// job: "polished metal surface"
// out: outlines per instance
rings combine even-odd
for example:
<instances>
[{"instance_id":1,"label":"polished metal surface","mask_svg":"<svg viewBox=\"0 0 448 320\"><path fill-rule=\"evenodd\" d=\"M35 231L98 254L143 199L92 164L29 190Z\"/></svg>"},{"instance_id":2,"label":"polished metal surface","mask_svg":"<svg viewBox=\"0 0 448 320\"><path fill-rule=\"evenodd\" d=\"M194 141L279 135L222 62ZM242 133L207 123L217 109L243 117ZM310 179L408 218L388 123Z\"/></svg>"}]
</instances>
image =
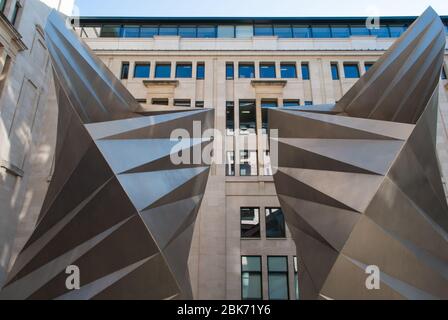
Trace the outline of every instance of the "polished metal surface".
<instances>
[{"instance_id":1,"label":"polished metal surface","mask_svg":"<svg viewBox=\"0 0 448 320\"><path fill-rule=\"evenodd\" d=\"M433 9L429 8L390 49L352 88L336 105L299 108L269 109L270 129L279 129L278 140L278 170L274 177L278 195L297 248L299 264L300 299L448 299L448 209L436 153L436 136L438 101L438 85L445 47L445 33L443 24ZM380 271L380 288L371 290L366 285L368 266L377 266Z\"/></svg>"},{"instance_id":2,"label":"polished metal surface","mask_svg":"<svg viewBox=\"0 0 448 320\"><path fill-rule=\"evenodd\" d=\"M36 228L17 260L0 295L0 299L192 299L192 294L187 264L196 217L203 197L209 174L209 164L203 163L174 165L169 157L174 153L185 152L210 144L212 140L201 137L204 131L213 127L214 111L209 109L176 109L152 112L151 108L143 110L122 84L74 33L66 28L63 18L53 11L44 30L54 72L59 109L55 171ZM81 289L72 291L66 287L66 268L72 264L80 269ZM180 142L170 140L171 130L183 128L191 137ZM194 137L193 122L201 124L200 136Z\"/></svg>"}]
</instances>

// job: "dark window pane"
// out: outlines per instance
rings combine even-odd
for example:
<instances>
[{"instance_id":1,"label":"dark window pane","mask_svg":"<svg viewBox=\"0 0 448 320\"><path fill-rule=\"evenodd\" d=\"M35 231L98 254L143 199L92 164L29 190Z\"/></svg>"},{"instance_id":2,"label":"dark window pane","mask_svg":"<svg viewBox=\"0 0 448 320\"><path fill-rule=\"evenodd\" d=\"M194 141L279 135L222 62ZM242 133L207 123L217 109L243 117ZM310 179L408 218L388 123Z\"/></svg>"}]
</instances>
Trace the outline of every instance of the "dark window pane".
<instances>
[{"instance_id":1,"label":"dark window pane","mask_svg":"<svg viewBox=\"0 0 448 320\"><path fill-rule=\"evenodd\" d=\"M125 26L122 28L122 32L121 36L127 38L136 38L140 37L140 26Z\"/></svg>"},{"instance_id":2,"label":"dark window pane","mask_svg":"<svg viewBox=\"0 0 448 320\"><path fill-rule=\"evenodd\" d=\"M313 101L306 101L304 102L305 106L309 106L313 105Z\"/></svg>"},{"instance_id":3,"label":"dark window pane","mask_svg":"<svg viewBox=\"0 0 448 320\"><path fill-rule=\"evenodd\" d=\"M274 25L274 35L279 37L280 38L292 38L293 36L292 29L290 25Z\"/></svg>"},{"instance_id":4,"label":"dark window pane","mask_svg":"<svg viewBox=\"0 0 448 320\"><path fill-rule=\"evenodd\" d=\"M241 268L241 280L242 300L262 300L262 286L261 263L261 257L247 257L243 256L241 263L242 263Z\"/></svg>"},{"instance_id":5,"label":"dark window pane","mask_svg":"<svg viewBox=\"0 0 448 320\"><path fill-rule=\"evenodd\" d=\"M297 257L294 257L294 278L295 290L295 294L296 300L299 300L300 297L299 293L299 289L298 272L298 262Z\"/></svg>"},{"instance_id":6,"label":"dark window pane","mask_svg":"<svg viewBox=\"0 0 448 320\"><path fill-rule=\"evenodd\" d=\"M128 79L129 75L129 63L127 62L123 62L125 63L122 63L121 75L120 78L123 79Z\"/></svg>"},{"instance_id":7,"label":"dark window pane","mask_svg":"<svg viewBox=\"0 0 448 320\"><path fill-rule=\"evenodd\" d=\"M287 257L268 257L268 272L269 294L269 299L274 300L289 300L289 295L288 274Z\"/></svg>"},{"instance_id":8,"label":"dark window pane","mask_svg":"<svg viewBox=\"0 0 448 320\"><path fill-rule=\"evenodd\" d=\"M267 108L277 108L278 106L278 104L276 100L263 100L261 101L262 113L262 129L263 133L266 133L268 129L268 112Z\"/></svg>"},{"instance_id":9,"label":"dark window pane","mask_svg":"<svg viewBox=\"0 0 448 320\"><path fill-rule=\"evenodd\" d=\"M239 66L239 78L254 78L255 76L255 71L254 64L248 64L240 63Z\"/></svg>"},{"instance_id":10,"label":"dark window pane","mask_svg":"<svg viewBox=\"0 0 448 320\"><path fill-rule=\"evenodd\" d=\"M344 68L345 78L358 78L360 77L359 68L357 64L344 64Z\"/></svg>"},{"instance_id":11,"label":"dark window pane","mask_svg":"<svg viewBox=\"0 0 448 320\"><path fill-rule=\"evenodd\" d=\"M14 7L14 10L12 14L11 21L12 25L17 26L18 17L20 12L22 8L22 6L19 1L17 1Z\"/></svg>"},{"instance_id":12,"label":"dark window pane","mask_svg":"<svg viewBox=\"0 0 448 320\"><path fill-rule=\"evenodd\" d=\"M156 67L155 74L155 78L170 78L171 76L171 64L157 64Z\"/></svg>"},{"instance_id":13,"label":"dark window pane","mask_svg":"<svg viewBox=\"0 0 448 320\"><path fill-rule=\"evenodd\" d=\"M400 37L406 30L406 26L404 25L390 25L389 28L390 32L390 36L393 37Z\"/></svg>"},{"instance_id":14,"label":"dark window pane","mask_svg":"<svg viewBox=\"0 0 448 320\"><path fill-rule=\"evenodd\" d=\"M334 63L332 63L331 66L332 79L334 80L338 80L340 79L339 74L338 64Z\"/></svg>"},{"instance_id":15,"label":"dark window pane","mask_svg":"<svg viewBox=\"0 0 448 320\"><path fill-rule=\"evenodd\" d=\"M140 30L140 37L145 38L149 38L155 36L153 35L158 35L158 27L156 26L142 26Z\"/></svg>"},{"instance_id":16,"label":"dark window pane","mask_svg":"<svg viewBox=\"0 0 448 320\"><path fill-rule=\"evenodd\" d=\"M369 29L367 29L365 25L351 25L350 27L351 35L358 36L366 36L370 35Z\"/></svg>"},{"instance_id":17,"label":"dark window pane","mask_svg":"<svg viewBox=\"0 0 448 320\"><path fill-rule=\"evenodd\" d=\"M378 37L390 37L389 30L390 29L386 26L382 26L378 29L370 29L371 34Z\"/></svg>"},{"instance_id":18,"label":"dark window pane","mask_svg":"<svg viewBox=\"0 0 448 320\"><path fill-rule=\"evenodd\" d=\"M189 38L195 38L196 36L196 26L180 26L179 29L178 35L182 37Z\"/></svg>"},{"instance_id":19,"label":"dark window pane","mask_svg":"<svg viewBox=\"0 0 448 320\"><path fill-rule=\"evenodd\" d=\"M442 67L441 79L442 78L444 80L448 79L447 78L446 72L444 67Z\"/></svg>"},{"instance_id":20,"label":"dark window pane","mask_svg":"<svg viewBox=\"0 0 448 320\"><path fill-rule=\"evenodd\" d=\"M297 26L293 26L293 36L296 38L310 38L312 37L311 32L311 28L308 26L301 26L295 25Z\"/></svg>"},{"instance_id":21,"label":"dark window pane","mask_svg":"<svg viewBox=\"0 0 448 320\"><path fill-rule=\"evenodd\" d=\"M192 76L192 65L190 64L177 64L176 69L176 78L191 78Z\"/></svg>"},{"instance_id":22,"label":"dark window pane","mask_svg":"<svg viewBox=\"0 0 448 320\"><path fill-rule=\"evenodd\" d=\"M0 12L3 12L5 8L7 1L8 0L0 0Z\"/></svg>"},{"instance_id":23,"label":"dark window pane","mask_svg":"<svg viewBox=\"0 0 448 320\"><path fill-rule=\"evenodd\" d=\"M249 151L245 150L240 152L240 176L257 176L258 174L258 162L257 151Z\"/></svg>"},{"instance_id":24,"label":"dark window pane","mask_svg":"<svg viewBox=\"0 0 448 320\"><path fill-rule=\"evenodd\" d=\"M297 74L296 65L294 64L281 64L281 78L297 78Z\"/></svg>"},{"instance_id":25,"label":"dark window pane","mask_svg":"<svg viewBox=\"0 0 448 320\"><path fill-rule=\"evenodd\" d=\"M169 36L178 35L178 30L177 26L160 26L159 31L159 35L164 36Z\"/></svg>"},{"instance_id":26,"label":"dark window pane","mask_svg":"<svg viewBox=\"0 0 448 320\"><path fill-rule=\"evenodd\" d=\"M204 101L196 101L195 103L195 107L198 108L204 108Z\"/></svg>"},{"instance_id":27,"label":"dark window pane","mask_svg":"<svg viewBox=\"0 0 448 320\"><path fill-rule=\"evenodd\" d=\"M232 63L227 63L226 66L226 79L229 80L233 80L234 78L234 64Z\"/></svg>"},{"instance_id":28,"label":"dark window pane","mask_svg":"<svg viewBox=\"0 0 448 320\"><path fill-rule=\"evenodd\" d=\"M276 78L276 68L274 63L261 63L260 66L260 77L263 78Z\"/></svg>"},{"instance_id":29,"label":"dark window pane","mask_svg":"<svg viewBox=\"0 0 448 320\"><path fill-rule=\"evenodd\" d=\"M235 176L235 158L234 160L235 155L234 151L231 151L226 153L226 176Z\"/></svg>"},{"instance_id":30,"label":"dark window pane","mask_svg":"<svg viewBox=\"0 0 448 320\"><path fill-rule=\"evenodd\" d=\"M197 33L197 37L200 38L215 38L216 36L216 27L212 26L198 26Z\"/></svg>"},{"instance_id":31,"label":"dark window pane","mask_svg":"<svg viewBox=\"0 0 448 320\"><path fill-rule=\"evenodd\" d=\"M187 99L177 99L175 100L174 101L174 106L183 107L191 107L191 100Z\"/></svg>"},{"instance_id":32,"label":"dark window pane","mask_svg":"<svg viewBox=\"0 0 448 320\"><path fill-rule=\"evenodd\" d=\"M197 66L197 74L196 78L199 80L203 80L205 77L205 67L204 63L198 63Z\"/></svg>"},{"instance_id":33,"label":"dark window pane","mask_svg":"<svg viewBox=\"0 0 448 320\"><path fill-rule=\"evenodd\" d=\"M256 106L255 101L251 100L247 101L248 100L241 100L240 102L239 109L240 131L241 134L255 133L256 131Z\"/></svg>"},{"instance_id":34,"label":"dark window pane","mask_svg":"<svg viewBox=\"0 0 448 320\"><path fill-rule=\"evenodd\" d=\"M267 238L285 238L286 236L285 221L282 209L278 208L267 208L266 211L266 234Z\"/></svg>"},{"instance_id":35,"label":"dark window pane","mask_svg":"<svg viewBox=\"0 0 448 320\"><path fill-rule=\"evenodd\" d=\"M300 100L284 100L283 102L283 106L286 107L299 107L300 105Z\"/></svg>"},{"instance_id":36,"label":"dark window pane","mask_svg":"<svg viewBox=\"0 0 448 320\"><path fill-rule=\"evenodd\" d=\"M348 25L332 25L331 28L332 33L332 37L337 38L346 38L350 36L350 31Z\"/></svg>"},{"instance_id":37,"label":"dark window pane","mask_svg":"<svg viewBox=\"0 0 448 320\"><path fill-rule=\"evenodd\" d=\"M154 98L151 103L155 105L164 105L168 106L169 102L168 99L164 98Z\"/></svg>"},{"instance_id":38,"label":"dark window pane","mask_svg":"<svg viewBox=\"0 0 448 320\"><path fill-rule=\"evenodd\" d=\"M226 127L227 135L233 135L235 127L234 126L234 102L227 102L226 105Z\"/></svg>"},{"instance_id":39,"label":"dark window pane","mask_svg":"<svg viewBox=\"0 0 448 320\"><path fill-rule=\"evenodd\" d=\"M368 71L374 64L375 63L365 63L365 70Z\"/></svg>"},{"instance_id":40,"label":"dark window pane","mask_svg":"<svg viewBox=\"0 0 448 320\"><path fill-rule=\"evenodd\" d=\"M312 28L312 34L314 38L331 38L331 34L330 27L327 25L313 25Z\"/></svg>"},{"instance_id":41,"label":"dark window pane","mask_svg":"<svg viewBox=\"0 0 448 320\"><path fill-rule=\"evenodd\" d=\"M136 64L134 70L134 78L149 78L150 72L150 64Z\"/></svg>"},{"instance_id":42,"label":"dark window pane","mask_svg":"<svg viewBox=\"0 0 448 320\"><path fill-rule=\"evenodd\" d=\"M219 25L217 28L217 37L222 38L234 38L235 36L235 26L231 25Z\"/></svg>"},{"instance_id":43,"label":"dark window pane","mask_svg":"<svg viewBox=\"0 0 448 320\"><path fill-rule=\"evenodd\" d=\"M254 30L254 35L257 36L272 36L273 34L273 29L272 25L255 25Z\"/></svg>"},{"instance_id":44,"label":"dark window pane","mask_svg":"<svg viewBox=\"0 0 448 320\"><path fill-rule=\"evenodd\" d=\"M305 80L310 80L310 76L309 67L308 63L302 63L301 65L302 75L302 79Z\"/></svg>"},{"instance_id":45,"label":"dark window pane","mask_svg":"<svg viewBox=\"0 0 448 320\"><path fill-rule=\"evenodd\" d=\"M242 271L253 272L261 272L261 257L243 257L242 262Z\"/></svg>"},{"instance_id":46,"label":"dark window pane","mask_svg":"<svg viewBox=\"0 0 448 320\"><path fill-rule=\"evenodd\" d=\"M104 25L101 30L101 37L120 37L121 30L121 26L117 25Z\"/></svg>"},{"instance_id":47,"label":"dark window pane","mask_svg":"<svg viewBox=\"0 0 448 320\"><path fill-rule=\"evenodd\" d=\"M260 238L260 221L259 208L240 208L241 218L241 238Z\"/></svg>"}]
</instances>

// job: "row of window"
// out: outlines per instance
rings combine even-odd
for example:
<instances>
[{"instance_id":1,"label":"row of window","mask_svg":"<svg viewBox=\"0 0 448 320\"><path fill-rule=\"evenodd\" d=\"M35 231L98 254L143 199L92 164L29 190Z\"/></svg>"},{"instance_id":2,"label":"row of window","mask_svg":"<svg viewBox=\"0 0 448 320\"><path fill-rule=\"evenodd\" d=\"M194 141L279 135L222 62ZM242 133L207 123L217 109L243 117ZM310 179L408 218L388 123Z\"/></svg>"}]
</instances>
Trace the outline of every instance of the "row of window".
<instances>
[{"instance_id":1,"label":"row of window","mask_svg":"<svg viewBox=\"0 0 448 320\"><path fill-rule=\"evenodd\" d=\"M259 70L260 78L277 78L276 66L274 62L266 62L260 63ZM238 63L238 78L255 78L255 64L247 62ZM280 75L282 79L294 78L298 77L297 71L295 63L280 63ZM235 72L234 63L226 63L226 80L233 80L235 77ZM309 64L305 62L301 64L302 80L310 80Z\"/></svg>"},{"instance_id":2,"label":"row of window","mask_svg":"<svg viewBox=\"0 0 448 320\"><path fill-rule=\"evenodd\" d=\"M192 78L192 73L193 67L191 63L177 63L176 66L175 78ZM150 65L149 61L144 63L136 63L134 68L133 78L150 78ZM155 78L171 78L171 63L156 63L155 70ZM201 80L205 78L205 63L196 63L196 79ZM123 62L121 72L120 79L129 79L130 66L129 62Z\"/></svg>"},{"instance_id":3,"label":"row of window","mask_svg":"<svg viewBox=\"0 0 448 320\"><path fill-rule=\"evenodd\" d=\"M241 256L241 284L242 300L263 300L262 264L262 256ZM289 279L288 256L268 256L267 259L268 285L268 298L271 300L290 300L289 287ZM295 298L299 300L298 266L297 263L297 257L293 257L294 273Z\"/></svg>"},{"instance_id":4,"label":"row of window","mask_svg":"<svg viewBox=\"0 0 448 320\"><path fill-rule=\"evenodd\" d=\"M405 32L408 27L406 24L389 24L383 25L378 29L368 29L365 25L359 24L339 24L331 25L327 24L305 25L275 24L233 25L129 25L116 25L102 25L100 35L102 37L148 38L155 36L178 36L188 38L246 38L254 36L276 36L280 38L346 38L352 36L358 36L399 37Z\"/></svg>"}]
</instances>

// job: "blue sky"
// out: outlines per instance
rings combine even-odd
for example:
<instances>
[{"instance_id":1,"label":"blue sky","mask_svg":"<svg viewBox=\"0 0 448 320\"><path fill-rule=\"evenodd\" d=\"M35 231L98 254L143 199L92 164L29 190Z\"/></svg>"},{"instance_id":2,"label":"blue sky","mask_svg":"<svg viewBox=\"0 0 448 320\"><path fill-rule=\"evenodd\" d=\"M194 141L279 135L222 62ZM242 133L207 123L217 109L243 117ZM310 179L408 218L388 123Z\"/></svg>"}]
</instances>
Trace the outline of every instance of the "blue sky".
<instances>
[{"instance_id":1,"label":"blue sky","mask_svg":"<svg viewBox=\"0 0 448 320\"><path fill-rule=\"evenodd\" d=\"M165 17L218 17L222 16L233 17L253 17L262 16L267 17L286 16L290 17L323 16L404 16L408 15L415 16L421 14L429 4L441 15L448 15L448 0L317 0L124 0L75 0L81 16L132 16Z\"/></svg>"}]
</instances>

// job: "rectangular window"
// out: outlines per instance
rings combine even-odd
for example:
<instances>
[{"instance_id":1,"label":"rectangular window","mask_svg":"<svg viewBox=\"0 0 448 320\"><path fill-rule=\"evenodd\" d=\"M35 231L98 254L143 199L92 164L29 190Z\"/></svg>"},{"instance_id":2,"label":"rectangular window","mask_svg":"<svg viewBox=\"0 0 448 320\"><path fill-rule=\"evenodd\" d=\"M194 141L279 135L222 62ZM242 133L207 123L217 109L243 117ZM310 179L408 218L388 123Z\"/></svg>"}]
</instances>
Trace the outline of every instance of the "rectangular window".
<instances>
[{"instance_id":1,"label":"rectangular window","mask_svg":"<svg viewBox=\"0 0 448 320\"><path fill-rule=\"evenodd\" d=\"M178 35L181 37L188 38L196 38L197 34L196 32L197 30L196 26L180 26L178 31Z\"/></svg>"},{"instance_id":2,"label":"rectangular window","mask_svg":"<svg viewBox=\"0 0 448 320\"><path fill-rule=\"evenodd\" d=\"M255 78L255 68L253 63L240 63L239 66L239 78Z\"/></svg>"},{"instance_id":3,"label":"rectangular window","mask_svg":"<svg viewBox=\"0 0 448 320\"><path fill-rule=\"evenodd\" d=\"M217 28L217 34L218 38L234 38L235 36L235 26L231 25L219 25Z\"/></svg>"},{"instance_id":4,"label":"rectangular window","mask_svg":"<svg viewBox=\"0 0 448 320\"><path fill-rule=\"evenodd\" d=\"M264 173L263 171L264 176L271 176L273 175L272 166L271 162L270 151L266 150L263 153Z\"/></svg>"},{"instance_id":5,"label":"rectangular window","mask_svg":"<svg viewBox=\"0 0 448 320\"><path fill-rule=\"evenodd\" d=\"M0 0L0 12L4 12L5 7L7 2L7 0Z\"/></svg>"},{"instance_id":6,"label":"rectangular window","mask_svg":"<svg viewBox=\"0 0 448 320\"><path fill-rule=\"evenodd\" d=\"M244 150L240 152L240 176L258 176L258 156L257 151L252 151Z\"/></svg>"},{"instance_id":7,"label":"rectangular window","mask_svg":"<svg viewBox=\"0 0 448 320\"><path fill-rule=\"evenodd\" d=\"M192 78L192 65L189 63L181 63L176 65L176 78Z\"/></svg>"},{"instance_id":8,"label":"rectangular window","mask_svg":"<svg viewBox=\"0 0 448 320\"><path fill-rule=\"evenodd\" d=\"M255 25L254 30L254 35L257 36L272 36L273 34L273 29L272 25L265 25L261 24L259 25Z\"/></svg>"},{"instance_id":9,"label":"rectangular window","mask_svg":"<svg viewBox=\"0 0 448 320\"><path fill-rule=\"evenodd\" d=\"M154 105L159 105L168 106L169 104L169 102L167 98L153 98L151 102Z\"/></svg>"},{"instance_id":10,"label":"rectangular window","mask_svg":"<svg viewBox=\"0 0 448 320\"><path fill-rule=\"evenodd\" d=\"M101 37L120 37L121 30L121 26L119 25L103 25L101 29Z\"/></svg>"},{"instance_id":11,"label":"rectangular window","mask_svg":"<svg viewBox=\"0 0 448 320\"><path fill-rule=\"evenodd\" d=\"M279 38L292 38L293 36L293 34L292 29L290 25L274 25L274 35L278 37Z\"/></svg>"},{"instance_id":12,"label":"rectangular window","mask_svg":"<svg viewBox=\"0 0 448 320\"><path fill-rule=\"evenodd\" d=\"M295 290L295 294L296 300L298 300L300 299L299 290L298 271L298 261L296 255L294 258L294 278Z\"/></svg>"},{"instance_id":13,"label":"rectangular window","mask_svg":"<svg viewBox=\"0 0 448 320\"><path fill-rule=\"evenodd\" d=\"M140 37L140 26L136 26L126 25L121 29L121 37L130 38L136 38Z\"/></svg>"},{"instance_id":14,"label":"rectangular window","mask_svg":"<svg viewBox=\"0 0 448 320\"><path fill-rule=\"evenodd\" d=\"M313 25L312 28L312 32L313 38L331 38L331 34L330 27L327 25Z\"/></svg>"},{"instance_id":15,"label":"rectangular window","mask_svg":"<svg viewBox=\"0 0 448 320\"><path fill-rule=\"evenodd\" d=\"M268 270L269 300L289 300L288 270L288 257L272 257L268 257Z\"/></svg>"},{"instance_id":16,"label":"rectangular window","mask_svg":"<svg viewBox=\"0 0 448 320\"><path fill-rule=\"evenodd\" d=\"M277 100L263 100L261 101L262 113L262 131L263 133L267 133L268 129L268 108L277 108L278 106Z\"/></svg>"},{"instance_id":17,"label":"rectangular window","mask_svg":"<svg viewBox=\"0 0 448 320\"><path fill-rule=\"evenodd\" d=\"M256 104L254 100L240 100L239 105L239 112L240 130L240 134L251 134L256 133Z\"/></svg>"},{"instance_id":18,"label":"rectangular window","mask_svg":"<svg viewBox=\"0 0 448 320\"><path fill-rule=\"evenodd\" d=\"M369 29L367 29L365 25L351 25L350 28L351 35L356 36L369 36L370 34Z\"/></svg>"},{"instance_id":19,"label":"rectangular window","mask_svg":"<svg viewBox=\"0 0 448 320\"><path fill-rule=\"evenodd\" d=\"M445 80L447 79L446 70L445 72L445 67L442 67L442 70L441 77L444 81Z\"/></svg>"},{"instance_id":20,"label":"rectangular window","mask_svg":"<svg viewBox=\"0 0 448 320\"><path fill-rule=\"evenodd\" d=\"M284 100L283 102L283 106L286 107L299 107L300 105L300 100Z\"/></svg>"},{"instance_id":21,"label":"rectangular window","mask_svg":"<svg viewBox=\"0 0 448 320\"><path fill-rule=\"evenodd\" d=\"M123 62L122 65L120 77L120 79L128 79L129 77L129 66L130 68L129 62Z\"/></svg>"},{"instance_id":22,"label":"rectangular window","mask_svg":"<svg viewBox=\"0 0 448 320\"><path fill-rule=\"evenodd\" d=\"M294 25L292 29L293 29L293 34L294 38L311 38L312 36L311 34L311 30L310 26L306 25Z\"/></svg>"},{"instance_id":23,"label":"rectangular window","mask_svg":"<svg viewBox=\"0 0 448 320\"><path fill-rule=\"evenodd\" d=\"M235 152L233 151L227 151L226 154L226 176L235 176Z\"/></svg>"},{"instance_id":24,"label":"rectangular window","mask_svg":"<svg viewBox=\"0 0 448 320\"><path fill-rule=\"evenodd\" d=\"M214 26L198 26L197 31L197 37L200 38L216 38L216 27Z\"/></svg>"},{"instance_id":25,"label":"rectangular window","mask_svg":"<svg viewBox=\"0 0 448 320\"><path fill-rule=\"evenodd\" d=\"M142 26L140 30L140 37L145 38L150 38L156 35L158 35L158 26L152 25L154 26L148 25L144 25L146 26Z\"/></svg>"},{"instance_id":26,"label":"rectangular window","mask_svg":"<svg viewBox=\"0 0 448 320\"><path fill-rule=\"evenodd\" d=\"M143 99L136 99L137 102L141 104L146 104L147 100L142 98Z\"/></svg>"},{"instance_id":27,"label":"rectangular window","mask_svg":"<svg viewBox=\"0 0 448 320\"><path fill-rule=\"evenodd\" d=\"M234 80L234 64L232 63L226 63L226 80Z\"/></svg>"},{"instance_id":28,"label":"rectangular window","mask_svg":"<svg viewBox=\"0 0 448 320\"><path fill-rule=\"evenodd\" d=\"M310 80L309 64L307 63L303 63L301 64L302 78L304 80Z\"/></svg>"},{"instance_id":29,"label":"rectangular window","mask_svg":"<svg viewBox=\"0 0 448 320\"><path fill-rule=\"evenodd\" d=\"M197 66L197 73L196 78L199 80L203 80L205 77L205 64L203 63L198 63Z\"/></svg>"},{"instance_id":30,"label":"rectangular window","mask_svg":"<svg viewBox=\"0 0 448 320\"><path fill-rule=\"evenodd\" d=\"M176 26L165 25L159 27L159 35L162 36L174 36L178 35L178 27Z\"/></svg>"},{"instance_id":31,"label":"rectangular window","mask_svg":"<svg viewBox=\"0 0 448 320\"><path fill-rule=\"evenodd\" d=\"M305 102L305 106L312 106L313 105L313 101L305 101L304 104Z\"/></svg>"},{"instance_id":32,"label":"rectangular window","mask_svg":"<svg viewBox=\"0 0 448 320\"><path fill-rule=\"evenodd\" d=\"M266 238L285 238L286 236L285 219L281 208L266 208Z\"/></svg>"},{"instance_id":33,"label":"rectangular window","mask_svg":"<svg viewBox=\"0 0 448 320\"><path fill-rule=\"evenodd\" d=\"M375 64L372 62L367 62L363 65L365 65L365 68L366 72L370 70L369 69Z\"/></svg>"},{"instance_id":34,"label":"rectangular window","mask_svg":"<svg viewBox=\"0 0 448 320\"><path fill-rule=\"evenodd\" d=\"M236 27L236 37L239 38L249 38L253 36L254 34L254 29L252 25L239 25L237 26Z\"/></svg>"},{"instance_id":35,"label":"rectangular window","mask_svg":"<svg viewBox=\"0 0 448 320\"><path fill-rule=\"evenodd\" d=\"M241 238L260 238L260 208L240 208L241 220Z\"/></svg>"},{"instance_id":36,"label":"rectangular window","mask_svg":"<svg viewBox=\"0 0 448 320\"><path fill-rule=\"evenodd\" d=\"M171 64L169 63L157 63L156 66L155 74L155 78L170 78L171 76Z\"/></svg>"},{"instance_id":37,"label":"rectangular window","mask_svg":"<svg viewBox=\"0 0 448 320\"><path fill-rule=\"evenodd\" d=\"M406 31L407 27L404 25L390 25L389 28L390 32L390 36L393 37L399 37Z\"/></svg>"},{"instance_id":38,"label":"rectangular window","mask_svg":"<svg viewBox=\"0 0 448 320\"><path fill-rule=\"evenodd\" d=\"M332 79L334 80L338 80L340 79L338 65L337 63L331 63L331 67Z\"/></svg>"},{"instance_id":39,"label":"rectangular window","mask_svg":"<svg viewBox=\"0 0 448 320\"><path fill-rule=\"evenodd\" d=\"M198 108L204 108L204 101L196 101L195 103L195 107Z\"/></svg>"},{"instance_id":40,"label":"rectangular window","mask_svg":"<svg viewBox=\"0 0 448 320\"><path fill-rule=\"evenodd\" d=\"M148 63L137 63L136 65L135 63L134 74L134 78L149 78L150 74L150 64Z\"/></svg>"},{"instance_id":41,"label":"rectangular window","mask_svg":"<svg viewBox=\"0 0 448 320\"><path fill-rule=\"evenodd\" d=\"M229 101L227 102L226 103L226 129L227 135L234 135L235 126L234 123L234 103L233 101Z\"/></svg>"},{"instance_id":42,"label":"rectangular window","mask_svg":"<svg viewBox=\"0 0 448 320\"><path fill-rule=\"evenodd\" d=\"M276 70L275 63L260 63L260 78L276 78Z\"/></svg>"},{"instance_id":43,"label":"rectangular window","mask_svg":"<svg viewBox=\"0 0 448 320\"><path fill-rule=\"evenodd\" d=\"M358 64L354 63L344 63L344 70L345 78L359 78L360 76L360 74Z\"/></svg>"},{"instance_id":44,"label":"rectangular window","mask_svg":"<svg viewBox=\"0 0 448 320\"><path fill-rule=\"evenodd\" d=\"M350 30L348 26L349 25L332 25L331 27L332 37L335 38L346 38L350 37Z\"/></svg>"},{"instance_id":45,"label":"rectangular window","mask_svg":"<svg viewBox=\"0 0 448 320\"><path fill-rule=\"evenodd\" d=\"M2 71L1 69L0 80L0 99L2 95L4 90L7 79L8 74L11 66L11 57L8 55L6 55L5 61Z\"/></svg>"},{"instance_id":46,"label":"rectangular window","mask_svg":"<svg viewBox=\"0 0 448 320\"><path fill-rule=\"evenodd\" d=\"M191 100L187 99L175 99L174 102L174 106L181 107L191 107Z\"/></svg>"},{"instance_id":47,"label":"rectangular window","mask_svg":"<svg viewBox=\"0 0 448 320\"><path fill-rule=\"evenodd\" d=\"M297 75L296 64L292 63L282 63L281 66L281 78L285 79L290 78L297 78Z\"/></svg>"},{"instance_id":48,"label":"rectangular window","mask_svg":"<svg viewBox=\"0 0 448 320\"><path fill-rule=\"evenodd\" d=\"M261 256L243 256L241 259L241 282L242 300L262 300L262 281Z\"/></svg>"},{"instance_id":49,"label":"rectangular window","mask_svg":"<svg viewBox=\"0 0 448 320\"><path fill-rule=\"evenodd\" d=\"M14 7L14 9L11 20L11 24L15 26L17 26L19 19L18 19L21 13L22 5L17 1Z\"/></svg>"}]
</instances>

